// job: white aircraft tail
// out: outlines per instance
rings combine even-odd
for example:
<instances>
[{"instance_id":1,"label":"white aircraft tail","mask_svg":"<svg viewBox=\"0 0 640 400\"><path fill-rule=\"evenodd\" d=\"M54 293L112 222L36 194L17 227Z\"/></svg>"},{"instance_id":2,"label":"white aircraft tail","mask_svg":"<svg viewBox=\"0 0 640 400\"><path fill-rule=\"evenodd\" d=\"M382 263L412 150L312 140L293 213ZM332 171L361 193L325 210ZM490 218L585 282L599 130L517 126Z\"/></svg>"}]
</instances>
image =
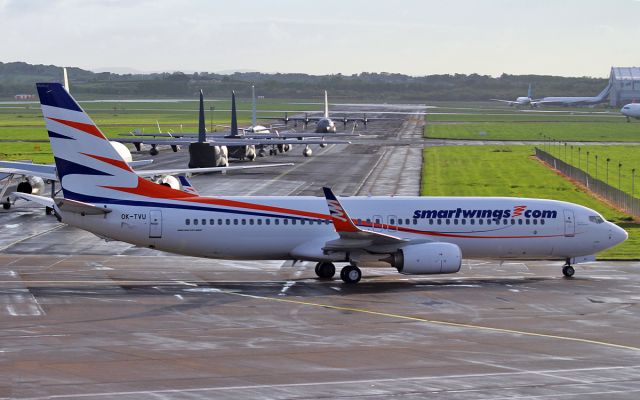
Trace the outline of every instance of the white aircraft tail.
<instances>
[{"instance_id":1,"label":"white aircraft tail","mask_svg":"<svg viewBox=\"0 0 640 400\"><path fill-rule=\"evenodd\" d=\"M256 86L252 85L252 125L254 128L257 124L257 120L256 103L255 87Z\"/></svg>"},{"instance_id":2,"label":"white aircraft tail","mask_svg":"<svg viewBox=\"0 0 640 400\"><path fill-rule=\"evenodd\" d=\"M324 94L324 118L329 118L329 114L328 99L327 91L325 89Z\"/></svg>"},{"instance_id":3,"label":"white aircraft tail","mask_svg":"<svg viewBox=\"0 0 640 400\"><path fill-rule=\"evenodd\" d=\"M65 67L63 67L63 71L64 87L67 91L68 92L70 93L70 89L68 77L67 68Z\"/></svg>"},{"instance_id":4,"label":"white aircraft tail","mask_svg":"<svg viewBox=\"0 0 640 400\"><path fill-rule=\"evenodd\" d=\"M527 95L529 99L532 99L533 97L532 87L531 83L529 83Z\"/></svg>"},{"instance_id":5,"label":"white aircraft tail","mask_svg":"<svg viewBox=\"0 0 640 400\"><path fill-rule=\"evenodd\" d=\"M65 198L86 203L120 203L142 197L178 198L192 195L144 180L135 173L70 94L58 83L37 83L37 88L43 115L53 151L57 171Z\"/></svg>"}]
</instances>

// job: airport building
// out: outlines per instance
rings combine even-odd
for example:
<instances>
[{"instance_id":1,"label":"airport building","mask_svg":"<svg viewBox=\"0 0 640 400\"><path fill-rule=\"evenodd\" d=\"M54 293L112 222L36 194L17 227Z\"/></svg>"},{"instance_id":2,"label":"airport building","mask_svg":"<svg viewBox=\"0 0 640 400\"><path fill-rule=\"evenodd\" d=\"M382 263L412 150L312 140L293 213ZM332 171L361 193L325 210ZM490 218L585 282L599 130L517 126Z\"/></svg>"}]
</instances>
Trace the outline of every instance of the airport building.
<instances>
[{"instance_id":1,"label":"airport building","mask_svg":"<svg viewBox=\"0 0 640 400\"><path fill-rule=\"evenodd\" d=\"M618 107L628 103L640 101L640 67L612 67L611 69L609 86L610 85L609 101L611 106Z\"/></svg>"}]
</instances>

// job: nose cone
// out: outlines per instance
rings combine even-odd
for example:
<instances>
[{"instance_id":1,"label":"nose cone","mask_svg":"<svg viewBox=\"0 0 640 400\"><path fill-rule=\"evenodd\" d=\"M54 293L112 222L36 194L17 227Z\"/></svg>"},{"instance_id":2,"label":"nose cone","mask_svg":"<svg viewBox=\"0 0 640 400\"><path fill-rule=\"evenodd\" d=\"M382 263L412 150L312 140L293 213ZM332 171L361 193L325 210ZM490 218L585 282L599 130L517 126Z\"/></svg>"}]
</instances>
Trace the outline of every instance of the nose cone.
<instances>
[{"instance_id":1,"label":"nose cone","mask_svg":"<svg viewBox=\"0 0 640 400\"><path fill-rule=\"evenodd\" d=\"M611 242L612 240L614 246L621 243L627 240L628 236L628 234L625 230L618 226L614 224L611 224L610 230Z\"/></svg>"}]
</instances>

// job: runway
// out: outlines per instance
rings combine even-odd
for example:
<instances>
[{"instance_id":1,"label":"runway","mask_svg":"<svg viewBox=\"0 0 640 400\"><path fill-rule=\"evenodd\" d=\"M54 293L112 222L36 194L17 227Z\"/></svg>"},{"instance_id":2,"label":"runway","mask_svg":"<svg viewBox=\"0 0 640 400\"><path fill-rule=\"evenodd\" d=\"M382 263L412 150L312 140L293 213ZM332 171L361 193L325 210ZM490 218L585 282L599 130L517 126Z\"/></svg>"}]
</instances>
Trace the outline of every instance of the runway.
<instances>
[{"instance_id":1,"label":"runway","mask_svg":"<svg viewBox=\"0 0 640 400\"><path fill-rule=\"evenodd\" d=\"M638 336L640 289L639 263L596 262L577 266L575 279L561 279L560 263L547 262L505 263L467 259L460 273L448 276L403 276L390 269L366 269L360 284L348 287L339 280L317 281L312 263L220 261L177 256L104 240L61 224L35 206L22 204L0 213L0 398L37 399L159 399L261 398L276 399L321 398L533 398L538 399L637 398L640 387L640 340ZM405 120L370 124L367 133L386 145L359 143L314 148L314 156L305 159L300 146L280 156L262 159L266 162L295 162L294 167L194 177L192 183L203 195L321 194L321 186L329 185L338 195L419 194L423 118L411 117ZM153 168L186 164L183 153L162 152ZM395 146L398 142L415 140L419 146Z\"/></svg>"}]
</instances>

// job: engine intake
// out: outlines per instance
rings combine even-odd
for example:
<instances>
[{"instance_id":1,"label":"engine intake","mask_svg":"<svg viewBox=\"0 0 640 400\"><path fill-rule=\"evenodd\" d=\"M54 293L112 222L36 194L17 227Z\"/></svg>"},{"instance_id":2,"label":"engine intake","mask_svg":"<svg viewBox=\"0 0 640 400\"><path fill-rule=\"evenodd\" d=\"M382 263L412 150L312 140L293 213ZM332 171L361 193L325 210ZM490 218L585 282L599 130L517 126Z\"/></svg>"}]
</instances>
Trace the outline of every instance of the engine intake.
<instances>
[{"instance_id":1,"label":"engine intake","mask_svg":"<svg viewBox=\"0 0 640 400\"><path fill-rule=\"evenodd\" d=\"M402 274L436 274L455 273L459 271L462 263L462 256L460 248L457 245L449 243L424 243L404 247L397 252L393 254L386 260Z\"/></svg>"}]
</instances>

